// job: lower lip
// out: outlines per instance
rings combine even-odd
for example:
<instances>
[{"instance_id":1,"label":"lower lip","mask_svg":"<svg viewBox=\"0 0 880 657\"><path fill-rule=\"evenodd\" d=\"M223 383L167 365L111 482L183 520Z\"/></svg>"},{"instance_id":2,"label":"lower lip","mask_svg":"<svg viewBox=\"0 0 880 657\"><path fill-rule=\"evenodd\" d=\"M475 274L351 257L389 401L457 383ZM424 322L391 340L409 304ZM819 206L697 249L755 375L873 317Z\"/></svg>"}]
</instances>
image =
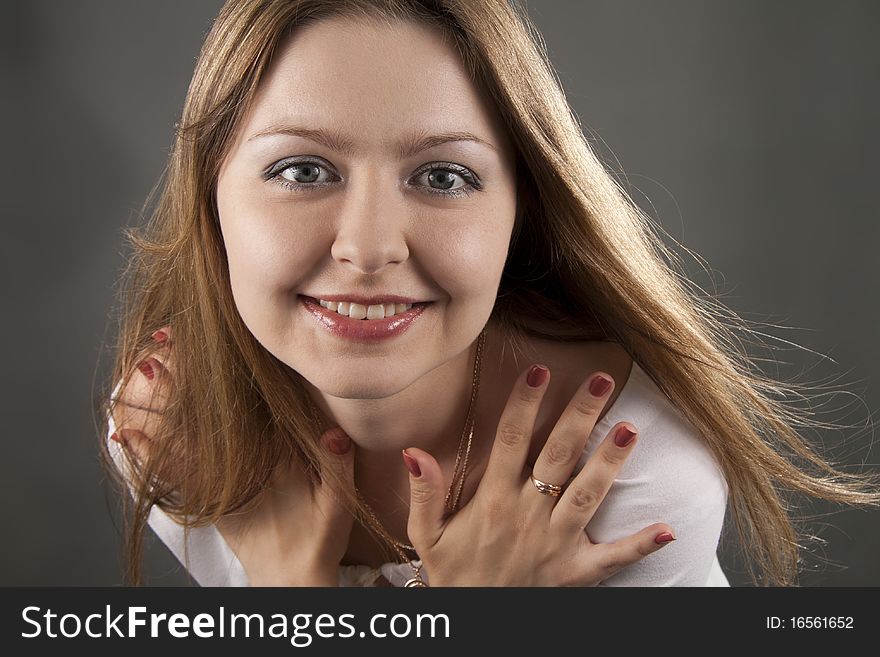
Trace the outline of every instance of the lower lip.
<instances>
[{"instance_id":1,"label":"lower lip","mask_svg":"<svg viewBox=\"0 0 880 657\"><path fill-rule=\"evenodd\" d=\"M323 327L338 337L359 342L378 342L396 337L406 332L422 314L431 302L416 304L409 310L384 319L368 320L358 320L342 315L321 306L316 300L309 297L300 296L303 305L318 321Z\"/></svg>"}]
</instances>

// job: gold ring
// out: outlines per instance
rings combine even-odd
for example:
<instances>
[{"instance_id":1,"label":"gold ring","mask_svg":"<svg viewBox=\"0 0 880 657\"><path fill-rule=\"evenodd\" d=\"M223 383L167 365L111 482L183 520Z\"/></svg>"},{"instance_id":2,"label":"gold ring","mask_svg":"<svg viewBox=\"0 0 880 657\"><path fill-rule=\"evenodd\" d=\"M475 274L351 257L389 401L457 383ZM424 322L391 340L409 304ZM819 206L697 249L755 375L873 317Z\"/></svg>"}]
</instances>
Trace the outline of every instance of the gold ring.
<instances>
[{"instance_id":1,"label":"gold ring","mask_svg":"<svg viewBox=\"0 0 880 657\"><path fill-rule=\"evenodd\" d=\"M535 479L533 475L530 475L530 480L541 494L553 497L557 497L561 495L563 488L562 486L548 483Z\"/></svg>"}]
</instances>

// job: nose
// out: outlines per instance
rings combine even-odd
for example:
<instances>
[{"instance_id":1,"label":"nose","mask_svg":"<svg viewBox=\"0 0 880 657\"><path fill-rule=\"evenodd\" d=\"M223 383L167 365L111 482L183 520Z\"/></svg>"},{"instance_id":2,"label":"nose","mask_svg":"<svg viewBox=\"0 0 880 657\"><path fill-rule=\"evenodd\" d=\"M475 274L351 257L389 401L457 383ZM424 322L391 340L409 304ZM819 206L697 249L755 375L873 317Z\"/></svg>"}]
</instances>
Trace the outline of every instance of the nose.
<instances>
[{"instance_id":1,"label":"nose","mask_svg":"<svg viewBox=\"0 0 880 657\"><path fill-rule=\"evenodd\" d=\"M343 207L338 219L337 229L331 252L334 259L356 269L359 273L376 274L387 266L405 261L409 255L405 232L407 220L407 214L404 201L385 177L378 175L366 175L349 187Z\"/></svg>"}]
</instances>

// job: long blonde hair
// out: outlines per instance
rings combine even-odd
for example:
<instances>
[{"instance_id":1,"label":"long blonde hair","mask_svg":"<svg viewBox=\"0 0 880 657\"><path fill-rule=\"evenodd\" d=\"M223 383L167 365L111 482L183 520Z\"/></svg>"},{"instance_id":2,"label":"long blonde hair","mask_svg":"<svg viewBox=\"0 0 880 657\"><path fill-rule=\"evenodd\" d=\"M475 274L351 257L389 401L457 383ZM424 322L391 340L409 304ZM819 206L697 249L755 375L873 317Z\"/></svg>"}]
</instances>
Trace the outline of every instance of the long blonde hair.
<instances>
[{"instance_id":1,"label":"long blonde hair","mask_svg":"<svg viewBox=\"0 0 880 657\"><path fill-rule=\"evenodd\" d=\"M277 462L298 456L315 478L323 457L309 418L301 376L268 353L246 329L234 305L214 196L218 170L238 126L277 47L295 28L329 16L421 21L449 35L474 82L488 93L509 131L517 152L518 208L516 224L493 316L506 328L512 347L526 334L558 340L613 340L620 343L704 437L728 481L730 511L755 583L788 585L796 581L800 536L789 513L787 496L794 492L847 504L868 505L880 502L874 477L845 473L814 451L795 429L826 428L786 399L804 393L761 375L741 345L753 334L747 323L689 282L678 260L657 235L650 219L637 207L593 153L553 71L543 41L524 10L514 2L451 0L228 0L202 47L154 212L146 228L127 232L133 251L122 280L115 361L102 414L101 447L109 472L116 473L106 448L107 418L113 409L109 393L118 381L124 387L135 366L151 351L151 333L165 325L174 326L175 384L150 455L142 464L131 460L133 497L121 495L129 504L125 547L128 581L139 583L143 534L151 505L156 504L188 528L217 521L223 514L253 506ZM346 501L359 519L366 517L354 490Z\"/></svg>"}]
</instances>

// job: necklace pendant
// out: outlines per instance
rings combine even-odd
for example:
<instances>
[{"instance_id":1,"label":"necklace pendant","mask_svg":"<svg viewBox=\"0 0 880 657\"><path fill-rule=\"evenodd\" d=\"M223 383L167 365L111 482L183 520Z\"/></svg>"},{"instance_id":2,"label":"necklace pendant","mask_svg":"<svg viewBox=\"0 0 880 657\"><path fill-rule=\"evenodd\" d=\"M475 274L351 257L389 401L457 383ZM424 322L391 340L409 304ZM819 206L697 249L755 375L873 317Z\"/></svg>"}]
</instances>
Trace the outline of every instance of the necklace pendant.
<instances>
[{"instance_id":1,"label":"necklace pendant","mask_svg":"<svg viewBox=\"0 0 880 657\"><path fill-rule=\"evenodd\" d=\"M409 579L402 585L406 588L419 587L427 587L428 585L422 580L420 575L416 574L415 576Z\"/></svg>"}]
</instances>

